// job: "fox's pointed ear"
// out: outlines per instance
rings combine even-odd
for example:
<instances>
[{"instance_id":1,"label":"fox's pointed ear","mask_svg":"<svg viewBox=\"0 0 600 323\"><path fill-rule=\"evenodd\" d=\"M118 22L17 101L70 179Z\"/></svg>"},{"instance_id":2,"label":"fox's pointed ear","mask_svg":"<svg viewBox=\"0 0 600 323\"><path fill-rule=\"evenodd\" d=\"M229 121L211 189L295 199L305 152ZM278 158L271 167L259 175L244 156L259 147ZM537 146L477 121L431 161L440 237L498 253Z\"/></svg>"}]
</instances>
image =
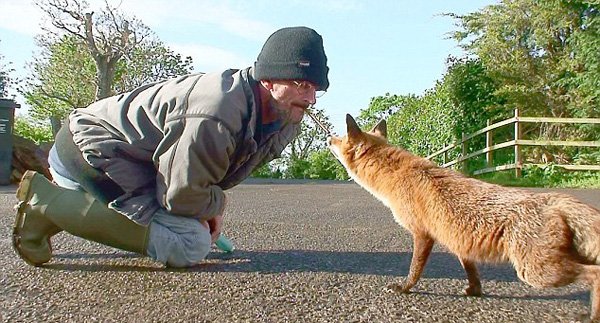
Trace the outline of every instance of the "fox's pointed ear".
<instances>
[{"instance_id":1,"label":"fox's pointed ear","mask_svg":"<svg viewBox=\"0 0 600 323\"><path fill-rule=\"evenodd\" d=\"M348 137L355 137L361 133L362 133L361 129L359 127L353 117L349 114L346 115L347 133Z\"/></svg>"},{"instance_id":2,"label":"fox's pointed ear","mask_svg":"<svg viewBox=\"0 0 600 323\"><path fill-rule=\"evenodd\" d=\"M371 131L387 139L387 126L386 121L382 119L382 120L377 123L373 128Z\"/></svg>"}]
</instances>

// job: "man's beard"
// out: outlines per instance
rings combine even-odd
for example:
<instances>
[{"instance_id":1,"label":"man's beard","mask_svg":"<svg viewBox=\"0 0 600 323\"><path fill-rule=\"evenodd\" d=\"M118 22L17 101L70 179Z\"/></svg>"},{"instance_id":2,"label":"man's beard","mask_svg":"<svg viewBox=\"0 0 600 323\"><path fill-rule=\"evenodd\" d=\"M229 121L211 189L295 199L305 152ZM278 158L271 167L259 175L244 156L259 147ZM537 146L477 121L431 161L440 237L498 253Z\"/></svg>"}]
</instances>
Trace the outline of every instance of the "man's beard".
<instances>
[{"instance_id":1,"label":"man's beard","mask_svg":"<svg viewBox=\"0 0 600 323\"><path fill-rule=\"evenodd\" d=\"M284 123L282 124L292 123L297 124L301 122L303 117L303 115L296 120L293 120L293 117L292 112L297 109L299 109L303 110L309 107L302 108L301 106L297 105L293 105L290 109L286 108L281 105L275 100L271 97L270 103L271 107L275 110L278 116L278 119L282 121Z\"/></svg>"}]
</instances>

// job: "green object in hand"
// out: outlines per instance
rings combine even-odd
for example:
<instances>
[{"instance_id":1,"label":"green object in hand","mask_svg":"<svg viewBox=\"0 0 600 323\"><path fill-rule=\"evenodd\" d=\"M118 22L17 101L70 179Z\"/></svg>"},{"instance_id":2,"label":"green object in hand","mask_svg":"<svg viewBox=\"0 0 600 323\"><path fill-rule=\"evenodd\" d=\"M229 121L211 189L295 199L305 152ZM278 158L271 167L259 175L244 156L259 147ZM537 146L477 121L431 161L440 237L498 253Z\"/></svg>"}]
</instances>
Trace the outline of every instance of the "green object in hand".
<instances>
[{"instance_id":1,"label":"green object in hand","mask_svg":"<svg viewBox=\"0 0 600 323\"><path fill-rule=\"evenodd\" d=\"M235 248L232 242L226 237L222 234L221 233L219 237L215 242L216 247L224 252L228 253L232 252Z\"/></svg>"}]
</instances>

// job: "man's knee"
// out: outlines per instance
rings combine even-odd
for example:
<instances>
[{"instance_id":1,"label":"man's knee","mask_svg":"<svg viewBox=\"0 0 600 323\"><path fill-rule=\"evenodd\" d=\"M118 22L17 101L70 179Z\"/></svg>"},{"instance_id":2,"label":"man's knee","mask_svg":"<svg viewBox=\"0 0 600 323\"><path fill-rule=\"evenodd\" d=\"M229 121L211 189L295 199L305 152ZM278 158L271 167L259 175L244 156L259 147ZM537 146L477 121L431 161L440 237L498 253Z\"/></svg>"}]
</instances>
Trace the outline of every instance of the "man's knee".
<instances>
[{"instance_id":1,"label":"man's knee","mask_svg":"<svg viewBox=\"0 0 600 323\"><path fill-rule=\"evenodd\" d=\"M172 267L188 267L196 265L206 258L211 248L211 242L210 235L205 235L201 234L193 235L185 234L187 235L180 235L179 241L172 247L173 249L168 258L166 264Z\"/></svg>"},{"instance_id":2,"label":"man's knee","mask_svg":"<svg viewBox=\"0 0 600 323\"><path fill-rule=\"evenodd\" d=\"M212 244L209 230L200 224L197 220L172 218L168 218L167 221L153 221L150 226L150 233L147 252L149 256L160 262L172 267L187 267L195 265L201 262L209 254ZM187 230L183 231L176 228L181 225L188 225ZM180 224L178 220L183 220Z\"/></svg>"}]
</instances>

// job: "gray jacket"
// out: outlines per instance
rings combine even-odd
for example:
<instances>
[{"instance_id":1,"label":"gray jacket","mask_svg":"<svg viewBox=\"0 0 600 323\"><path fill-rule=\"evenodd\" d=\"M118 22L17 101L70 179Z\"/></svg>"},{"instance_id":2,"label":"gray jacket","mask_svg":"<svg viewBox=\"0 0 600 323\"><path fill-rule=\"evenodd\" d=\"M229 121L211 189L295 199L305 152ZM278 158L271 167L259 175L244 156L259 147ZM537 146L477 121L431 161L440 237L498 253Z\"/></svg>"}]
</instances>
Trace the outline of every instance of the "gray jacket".
<instances>
[{"instance_id":1,"label":"gray jacket","mask_svg":"<svg viewBox=\"0 0 600 323\"><path fill-rule=\"evenodd\" d=\"M101 100L86 108L73 110L69 118L69 125L74 141L89 164L103 171L124 190L124 194L108 205L138 223L147 225L155 211L161 206L171 213L205 220L221 213L224 206L224 191L243 181L257 167L279 156L284 149L300 131L299 125L288 124L258 143L255 138L260 109L256 95L258 83L252 78L252 68L241 70L229 70L219 73L189 75L141 87L131 92Z\"/></svg>"}]
</instances>

